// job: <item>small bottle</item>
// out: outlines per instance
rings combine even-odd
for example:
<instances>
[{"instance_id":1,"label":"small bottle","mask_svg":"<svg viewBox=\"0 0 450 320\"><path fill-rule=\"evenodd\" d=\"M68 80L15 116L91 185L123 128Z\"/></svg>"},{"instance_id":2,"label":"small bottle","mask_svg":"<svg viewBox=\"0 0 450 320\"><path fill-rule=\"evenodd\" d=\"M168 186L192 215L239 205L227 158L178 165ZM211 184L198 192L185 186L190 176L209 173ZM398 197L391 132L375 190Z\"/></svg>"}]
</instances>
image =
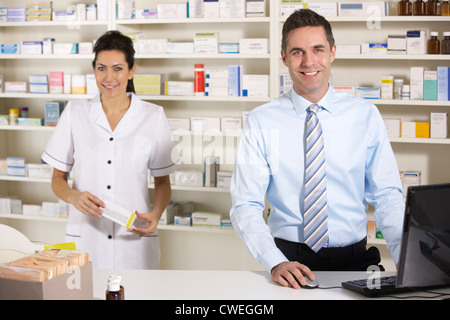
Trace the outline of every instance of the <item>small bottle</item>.
<instances>
[{"instance_id":1,"label":"small bottle","mask_svg":"<svg viewBox=\"0 0 450 320\"><path fill-rule=\"evenodd\" d=\"M413 4L413 15L418 16L426 15L425 14L425 8L426 6L424 1L422 0L416 0Z\"/></svg>"},{"instance_id":2,"label":"small bottle","mask_svg":"<svg viewBox=\"0 0 450 320\"><path fill-rule=\"evenodd\" d=\"M448 0L443 0L442 4L441 5L441 15L444 16L450 16L450 5Z\"/></svg>"},{"instance_id":3,"label":"small bottle","mask_svg":"<svg viewBox=\"0 0 450 320\"><path fill-rule=\"evenodd\" d=\"M117 275L113 274L108 277L108 288L111 282L118 282L119 284L120 290L122 294L121 297L122 299L120 300L125 300L125 292L124 288L121 283L122 279L120 275ZM108 290L107 289L106 294L108 294Z\"/></svg>"},{"instance_id":4,"label":"small bottle","mask_svg":"<svg viewBox=\"0 0 450 320\"><path fill-rule=\"evenodd\" d=\"M398 2L398 15L401 16L411 16L412 14L412 3L408 0L402 0Z\"/></svg>"},{"instance_id":5,"label":"small bottle","mask_svg":"<svg viewBox=\"0 0 450 320\"><path fill-rule=\"evenodd\" d=\"M438 32L431 32L431 37L428 41L428 48L427 53L430 54L439 54L440 52L440 42L437 38L438 36Z\"/></svg>"},{"instance_id":6,"label":"small bottle","mask_svg":"<svg viewBox=\"0 0 450 320\"><path fill-rule=\"evenodd\" d=\"M18 124L18 120L20 113L20 109L16 108L13 108L9 110L9 124L12 125L16 125Z\"/></svg>"},{"instance_id":7,"label":"small bottle","mask_svg":"<svg viewBox=\"0 0 450 320\"><path fill-rule=\"evenodd\" d=\"M195 64L194 70L195 72L194 91L195 95L198 96L204 96L205 94L205 82L204 69L204 65L202 64Z\"/></svg>"},{"instance_id":8,"label":"small bottle","mask_svg":"<svg viewBox=\"0 0 450 320\"><path fill-rule=\"evenodd\" d=\"M402 90L402 100L410 100L410 85L403 85Z\"/></svg>"},{"instance_id":9,"label":"small bottle","mask_svg":"<svg viewBox=\"0 0 450 320\"><path fill-rule=\"evenodd\" d=\"M437 9L438 5L437 0L429 0L426 2L425 11L425 15L429 16L433 16L437 15Z\"/></svg>"},{"instance_id":10,"label":"small bottle","mask_svg":"<svg viewBox=\"0 0 450 320\"><path fill-rule=\"evenodd\" d=\"M112 279L108 284L108 289L106 293L106 300L123 300L122 296L122 292L121 290L119 281L116 279Z\"/></svg>"},{"instance_id":11,"label":"small bottle","mask_svg":"<svg viewBox=\"0 0 450 320\"><path fill-rule=\"evenodd\" d=\"M441 44L441 53L444 54L450 54L450 32L443 32L444 39L443 40Z\"/></svg>"},{"instance_id":12,"label":"small bottle","mask_svg":"<svg viewBox=\"0 0 450 320\"><path fill-rule=\"evenodd\" d=\"M28 107L21 107L20 110L20 118L28 118L28 109L29 111Z\"/></svg>"},{"instance_id":13,"label":"small bottle","mask_svg":"<svg viewBox=\"0 0 450 320\"><path fill-rule=\"evenodd\" d=\"M403 79L394 79L394 99L401 99L402 90L403 84Z\"/></svg>"}]
</instances>

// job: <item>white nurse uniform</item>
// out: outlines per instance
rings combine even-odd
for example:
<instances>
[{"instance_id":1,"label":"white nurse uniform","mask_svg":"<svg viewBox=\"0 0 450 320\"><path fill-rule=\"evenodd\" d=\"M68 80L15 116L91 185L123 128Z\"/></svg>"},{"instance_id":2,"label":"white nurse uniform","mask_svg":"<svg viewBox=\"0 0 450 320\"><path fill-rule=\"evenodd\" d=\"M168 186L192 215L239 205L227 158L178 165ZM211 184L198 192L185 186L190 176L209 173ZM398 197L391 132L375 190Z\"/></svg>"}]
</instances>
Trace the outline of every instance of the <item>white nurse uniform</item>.
<instances>
[{"instance_id":1,"label":"white nurse uniform","mask_svg":"<svg viewBox=\"0 0 450 320\"><path fill-rule=\"evenodd\" d=\"M42 160L62 172L73 172L73 189L83 192L88 191L102 200L110 200L123 207L143 213L151 211L148 186L148 168L154 177L167 175L179 168L180 162L171 135L163 108L147 102L142 101L130 92L131 105L113 132L103 111L99 95L92 99L70 101L62 113L57 126L42 156ZM159 267L160 252L157 232L150 236L140 236L127 231L125 227L119 225L105 218L87 216L71 205L69 213L69 219L66 230L66 241L75 242L78 249L88 253L95 269L155 269Z\"/></svg>"}]
</instances>

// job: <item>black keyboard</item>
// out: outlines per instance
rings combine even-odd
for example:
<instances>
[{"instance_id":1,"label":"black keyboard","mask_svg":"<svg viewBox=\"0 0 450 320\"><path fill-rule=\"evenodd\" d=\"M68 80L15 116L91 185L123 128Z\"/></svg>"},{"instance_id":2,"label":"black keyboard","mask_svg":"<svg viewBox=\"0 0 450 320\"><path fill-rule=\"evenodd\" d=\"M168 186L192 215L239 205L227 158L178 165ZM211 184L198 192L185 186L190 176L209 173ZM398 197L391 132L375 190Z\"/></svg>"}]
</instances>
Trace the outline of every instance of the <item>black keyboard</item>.
<instances>
[{"instance_id":1,"label":"black keyboard","mask_svg":"<svg viewBox=\"0 0 450 320\"><path fill-rule=\"evenodd\" d=\"M404 292L410 290L407 288L400 288L396 287L397 276L387 276L389 277L384 277L369 279L352 280L350 281L342 282L342 287L349 290L354 291L369 297L373 297Z\"/></svg>"}]
</instances>

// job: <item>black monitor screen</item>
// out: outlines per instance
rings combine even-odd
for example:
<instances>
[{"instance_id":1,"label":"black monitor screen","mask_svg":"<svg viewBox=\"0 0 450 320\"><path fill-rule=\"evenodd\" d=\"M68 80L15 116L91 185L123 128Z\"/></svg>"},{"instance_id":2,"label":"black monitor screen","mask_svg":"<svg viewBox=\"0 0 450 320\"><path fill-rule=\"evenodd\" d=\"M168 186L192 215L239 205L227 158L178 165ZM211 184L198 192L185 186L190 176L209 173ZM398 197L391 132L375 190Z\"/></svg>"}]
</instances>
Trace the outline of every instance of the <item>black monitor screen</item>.
<instances>
[{"instance_id":1,"label":"black monitor screen","mask_svg":"<svg viewBox=\"0 0 450 320\"><path fill-rule=\"evenodd\" d=\"M408 188L405 215L401 253L398 273L397 286L402 287L423 287L445 285L450 285L450 183L448 184L432 185L412 187Z\"/></svg>"}]
</instances>

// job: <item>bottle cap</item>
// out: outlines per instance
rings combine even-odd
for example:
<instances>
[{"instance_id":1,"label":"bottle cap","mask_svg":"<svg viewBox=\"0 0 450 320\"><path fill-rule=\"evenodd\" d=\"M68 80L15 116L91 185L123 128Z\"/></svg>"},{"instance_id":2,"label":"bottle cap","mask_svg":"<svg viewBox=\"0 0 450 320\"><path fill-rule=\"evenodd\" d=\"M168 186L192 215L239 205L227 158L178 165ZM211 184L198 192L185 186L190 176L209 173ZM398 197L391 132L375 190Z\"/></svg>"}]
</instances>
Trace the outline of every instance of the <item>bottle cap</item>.
<instances>
[{"instance_id":1,"label":"bottle cap","mask_svg":"<svg viewBox=\"0 0 450 320\"><path fill-rule=\"evenodd\" d=\"M438 36L438 32L431 31L433 32L429 33L432 35L430 36Z\"/></svg>"},{"instance_id":2,"label":"bottle cap","mask_svg":"<svg viewBox=\"0 0 450 320\"><path fill-rule=\"evenodd\" d=\"M112 292L119 291L120 289L120 285L119 281L115 280L111 280L113 281L108 282L108 291Z\"/></svg>"},{"instance_id":3,"label":"bottle cap","mask_svg":"<svg viewBox=\"0 0 450 320\"><path fill-rule=\"evenodd\" d=\"M446 32L443 32L443 36L450 36L450 31Z\"/></svg>"}]
</instances>

